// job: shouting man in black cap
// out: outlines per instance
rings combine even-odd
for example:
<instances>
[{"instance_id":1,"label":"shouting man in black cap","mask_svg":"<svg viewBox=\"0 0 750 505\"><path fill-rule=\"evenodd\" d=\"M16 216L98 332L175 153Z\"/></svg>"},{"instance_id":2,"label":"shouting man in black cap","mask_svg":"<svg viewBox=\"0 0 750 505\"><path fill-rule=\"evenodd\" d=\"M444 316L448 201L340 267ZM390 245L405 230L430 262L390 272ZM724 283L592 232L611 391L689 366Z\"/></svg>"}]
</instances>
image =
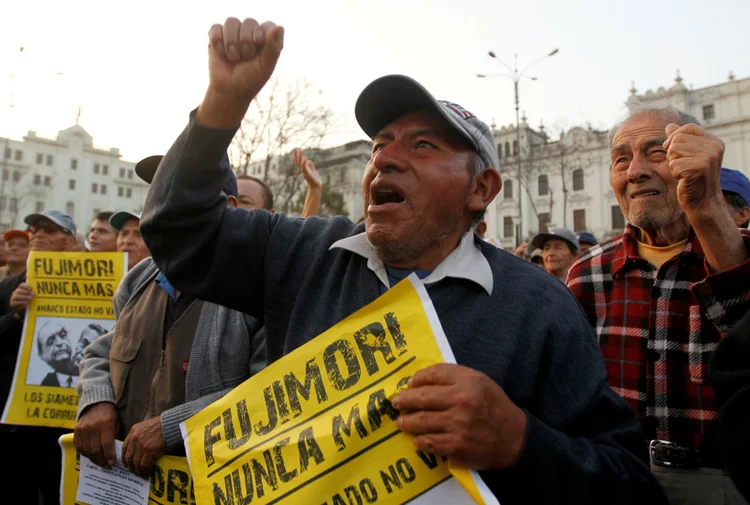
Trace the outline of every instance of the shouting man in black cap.
<instances>
[{"instance_id":1,"label":"shouting man in black cap","mask_svg":"<svg viewBox=\"0 0 750 505\"><path fill-rule=\"evenodd\" d=\"M658 503L663 496L646 463L646 447L633 411L608 387L602 358L587 320L566 287L534 266L479 239L472 231L501 186L497 153L490 127L456 103L435 100L418 82L396 74L375 80L361 94L354 109L360 125L374 143L363 177L364 223L356 225L345 218L302 220L256 210L248 211L227 207L220 191L229 171L226 151L251 101L270 78L283 47L283 27L231 18L209 30L209 88L202 103L160 165L145 205L141 230L156 263L179 289L264 319L269 362L297 348L372 301L413 271L424 281L459 365L441 364L416 372L407 388L393 398L393 406L399 410L398 429L413 435L416 447L483 471L481 475L502 503Z\"/></svg>"}]
</instances>

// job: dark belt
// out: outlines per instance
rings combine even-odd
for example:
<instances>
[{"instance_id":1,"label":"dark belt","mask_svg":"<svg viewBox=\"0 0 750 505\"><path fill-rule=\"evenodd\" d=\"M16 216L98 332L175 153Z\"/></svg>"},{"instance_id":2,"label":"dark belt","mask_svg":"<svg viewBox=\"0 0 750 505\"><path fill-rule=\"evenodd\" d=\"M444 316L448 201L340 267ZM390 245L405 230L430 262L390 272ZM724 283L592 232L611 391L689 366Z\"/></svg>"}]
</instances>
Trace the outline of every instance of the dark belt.
<instances>
[{"instance_id":1,"label":"dark belt","mask_svg":"<svg viewBox=\"0 0 750 505\"><path fill-rule=\"evenodd\" d=\"M703 458L699 450L667 441L659 440L651 440L649 449L651 460L654 464L665 467L678 468L696 468L700 467L719 468L723 468L721 462L713 460L716 458Z\"/></svg>"}]
</instances>

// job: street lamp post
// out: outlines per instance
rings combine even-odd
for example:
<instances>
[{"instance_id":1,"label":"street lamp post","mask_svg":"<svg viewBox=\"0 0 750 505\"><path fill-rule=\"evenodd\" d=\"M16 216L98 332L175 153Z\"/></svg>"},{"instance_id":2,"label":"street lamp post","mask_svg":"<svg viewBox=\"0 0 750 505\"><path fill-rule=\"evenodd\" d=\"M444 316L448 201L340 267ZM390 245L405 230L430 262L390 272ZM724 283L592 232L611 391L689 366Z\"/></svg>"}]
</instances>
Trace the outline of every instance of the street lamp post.
<instances>
[{"instance_id":1,"label":"street lamp post","mask_svg":"<svg viewBox=\"0 0 750 505\"><path fill-rule=\"evenodd\" d=\"M519 196L518 201L518 220L516 236L516 247L520 244L521 240L523 219L522 214L522 194L521 190L522 180L521 141L521 135L519 111L519 82L523 77L527 77L531 80L537 80L537 78L529 76L525 74L529 69L545 59L558 53L559 49L556 48L546 55L543 56L532 63L519 72L517 60L517 54L514 54L514 67L512 68L503 61L499 59L493 51L489 51L488 55L506 67L510 73L490 74L477 74L478 78L497 77L510 77L514 84L514 93L516 122L517 152L515 153L517 165L518 191Z\"/></svg>"}]
</instances>

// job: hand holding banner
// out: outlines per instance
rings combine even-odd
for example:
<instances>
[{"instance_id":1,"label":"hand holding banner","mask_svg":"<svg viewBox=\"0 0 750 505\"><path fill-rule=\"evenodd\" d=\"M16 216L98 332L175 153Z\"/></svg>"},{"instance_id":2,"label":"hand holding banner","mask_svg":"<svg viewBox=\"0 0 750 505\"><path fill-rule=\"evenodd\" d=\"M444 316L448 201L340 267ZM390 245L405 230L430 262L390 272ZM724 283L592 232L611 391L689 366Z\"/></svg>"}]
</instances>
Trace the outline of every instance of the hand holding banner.
<instances>
[{"instance_id":1,"label":"hand holding banner","mask_svg":"<svg viewBox=\"0 0 750 505\"><path fill-rule=\"evenodd\" d=\"M463 489L453 477L446 459L416 450L411 437L401 432L395 423L399 414L390 401L395 393L406 387L408 380L418 370L440 362L456 362L425 289L414 274L369 305L259 373L181 425L195 485L196 498L200 503L222 505L241 503L305 503L324 504L362 503L401 504L418 498L415 503L475 503L498 503L475 472L457 469Z\"/></svg>"}]
</instances>

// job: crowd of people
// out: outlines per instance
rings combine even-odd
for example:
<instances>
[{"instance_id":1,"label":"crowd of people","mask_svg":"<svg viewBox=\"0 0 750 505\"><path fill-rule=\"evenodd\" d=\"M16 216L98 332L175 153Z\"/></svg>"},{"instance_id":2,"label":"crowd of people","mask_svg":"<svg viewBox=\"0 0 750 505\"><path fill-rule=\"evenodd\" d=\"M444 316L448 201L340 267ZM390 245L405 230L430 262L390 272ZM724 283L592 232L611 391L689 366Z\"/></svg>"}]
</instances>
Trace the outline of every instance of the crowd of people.
<instances>
[{"instance_id":1,"label":"crowd of people","mask_svg":"<svg viewBox=\"0 0 750 505\"><path fill-rule=\"evenodd\" d=\"M354 108L357 120L374 145L361 182L365 216L355 224L345 217L318 218L322 183L313 164L298 149L293 155L309 186L302 217L291 217L273 212L273 193L261 180L232 172L226 151L250 103L271 76L284 44L284 29L273 24L231 18L209 30L209 85L203 100L167 154L139 161L135 173L151 185L142 216L126 211L97 214L89 230L86 250L128 252L128 271L113 300L115 329L90 337L77 355L79 405L74 437L76 450L104 467L115 463L114 440L123 440L123 461L133 472L147 477L160 455L185 453L179 424L251 376L371 302L413 272L425 285L458 363L436 365L420 371L391 400L400 430L413 436L416 447L476 469L501 503L598 503L748 504L750 471L745 455L750 446L750 213L750 182L740 171L721 168L725 144L686 113L670 108L637 110L610 130L611 184L628 224L623 234L601 242L587 230L550 229L508 253L483 240L483 212L500 190L499 159L490 127L459 105L435 99L419 82L399 74L377 78L362 91ZM76 225L68 215L51 210L26 216L27 229L6 232L0 294L0 402L8 396L25 312L34 292L24 277L28 251L80 251ZM6 484L41 490L45 504L56 503L60 474L56 440L62 430L0 425L1 446L29 459L2 475ZM30 479L24 463L43 469Z\"/></svg>"}]
</instances>

